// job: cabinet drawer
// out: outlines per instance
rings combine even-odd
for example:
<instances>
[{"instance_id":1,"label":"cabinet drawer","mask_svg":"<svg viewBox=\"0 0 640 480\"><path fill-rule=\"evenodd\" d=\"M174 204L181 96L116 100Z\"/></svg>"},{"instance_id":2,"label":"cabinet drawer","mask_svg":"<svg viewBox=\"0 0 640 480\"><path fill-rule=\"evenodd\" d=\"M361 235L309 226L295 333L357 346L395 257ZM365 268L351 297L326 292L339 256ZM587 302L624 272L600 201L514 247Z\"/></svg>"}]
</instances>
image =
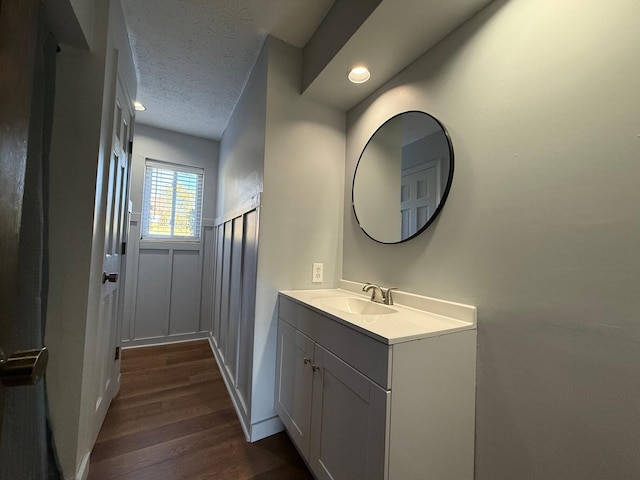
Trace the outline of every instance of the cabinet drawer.
<instances>
[{"instance_id":1,"label":"cabinet drawer","mask_svg":"<svg viewBox=\"0 0 640 480\"><path fill-rule=\"evenodd\" d=\"M283 295L279 295L279 317L318 343L383 388L387 390L391 388L390 376L392 359L391 354L391 346L384 344L318 312L306 307Z\"/></svg>"}]
</instances>

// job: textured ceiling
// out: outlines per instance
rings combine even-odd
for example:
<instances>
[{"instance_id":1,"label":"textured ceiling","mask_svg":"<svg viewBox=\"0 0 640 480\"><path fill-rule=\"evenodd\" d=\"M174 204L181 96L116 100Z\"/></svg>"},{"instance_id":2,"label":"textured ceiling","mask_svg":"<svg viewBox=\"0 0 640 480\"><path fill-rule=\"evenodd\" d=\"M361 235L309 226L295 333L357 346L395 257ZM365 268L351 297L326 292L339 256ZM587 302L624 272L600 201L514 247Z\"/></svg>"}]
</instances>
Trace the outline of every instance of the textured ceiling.
<instances>
[{"instance_id":1,"label":"textured ceiling","mask_svg":"<svg viewBox=\"0 0 640 480\"><path fill-rule=\"evenodd\" d=\"M270 34L298 47L303 47L331 7L335 0L121 0L139 81L137 100L146 105L148 111L136 113L137 122L212 139L220 138L263 44L266 34Z\"/></svg>"},{"instance_id":2,"label":"textured ceiling","mask_svg":"<svg viewBox=\"0 0 640 480\"><path fill-rule=\"evenodd\" d=\"M121 0L138 75L138 100L147 106L147 111L137 113L136 120L141 123L207 138L220 139L267 35L272 35L298 47L304 47L317 29L317 33L311 41L317 54L331 53L318 68L304 93L324 104L346 111L361 101L492 0L282 0ZM356 85L347 82L346 72L357 63L366 64L371 70L371 79L366 84ZM353 11L370 4L377 5L370 14L357 16ZM305 61L313 65L319 56L309 54L305 48Z\"/></svg>"}]
</instances>

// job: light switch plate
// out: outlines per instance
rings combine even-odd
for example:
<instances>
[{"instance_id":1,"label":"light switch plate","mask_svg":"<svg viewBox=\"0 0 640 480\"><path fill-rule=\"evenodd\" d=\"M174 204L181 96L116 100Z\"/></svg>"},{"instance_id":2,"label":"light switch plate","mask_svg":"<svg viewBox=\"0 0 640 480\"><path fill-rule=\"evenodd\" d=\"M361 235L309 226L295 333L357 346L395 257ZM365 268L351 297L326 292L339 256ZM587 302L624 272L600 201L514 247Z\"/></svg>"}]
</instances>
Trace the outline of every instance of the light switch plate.
<instances>
[{"instance_id":1,"label":"light switch plate","mask_svg":"<svg viewBox=\"0 0 640 480\"><path fill-rule=\"evenodd\" d=\"M323 263L313 263L312 266L312 283L322 283L323 281Z\"/></svg>"}]
</instances>

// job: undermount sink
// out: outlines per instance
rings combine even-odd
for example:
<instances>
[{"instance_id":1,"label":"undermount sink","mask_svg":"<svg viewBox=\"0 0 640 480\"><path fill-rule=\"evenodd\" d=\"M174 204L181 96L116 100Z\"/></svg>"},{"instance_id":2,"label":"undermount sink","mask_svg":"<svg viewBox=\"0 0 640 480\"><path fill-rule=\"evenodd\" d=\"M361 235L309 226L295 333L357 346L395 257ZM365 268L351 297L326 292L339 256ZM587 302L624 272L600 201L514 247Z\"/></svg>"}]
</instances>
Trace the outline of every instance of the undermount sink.
<instances>
[{"instance_id":1,"label":"undermount sink","mask_svg":"<svg viewBox=\"0 0 640 480\"><path fill-rule=\"evenodd\" d=\"M322 299L321 303L328 307L340 310L347 313L362 315L381 315L397 313L397 310L390 307L359 298L351 297L332 297Z\"/></svg>"}]
</instances>

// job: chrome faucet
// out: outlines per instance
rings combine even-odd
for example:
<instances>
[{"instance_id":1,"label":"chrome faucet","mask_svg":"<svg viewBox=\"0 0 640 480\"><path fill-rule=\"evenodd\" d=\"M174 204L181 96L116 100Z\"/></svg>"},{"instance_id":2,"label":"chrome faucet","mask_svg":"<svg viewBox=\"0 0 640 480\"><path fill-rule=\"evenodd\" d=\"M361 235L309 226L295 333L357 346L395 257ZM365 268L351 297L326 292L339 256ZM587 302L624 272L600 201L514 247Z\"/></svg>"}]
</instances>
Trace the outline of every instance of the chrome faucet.
<instances>
[{"instance_id":1,"label":"chrome faucet","mask_svg":"<svg viewBox=\"0 0 640 480\"><path fill-rule=\"evenodd\" d=\"M361 289L365 292L371 291L371 301L378 303L382 303L386 305L394 305L393 301L392 290L399 290L395 287L389 288L385 291L381 288L374 284L368 283Z\"/></svg>"}]
</instances>

